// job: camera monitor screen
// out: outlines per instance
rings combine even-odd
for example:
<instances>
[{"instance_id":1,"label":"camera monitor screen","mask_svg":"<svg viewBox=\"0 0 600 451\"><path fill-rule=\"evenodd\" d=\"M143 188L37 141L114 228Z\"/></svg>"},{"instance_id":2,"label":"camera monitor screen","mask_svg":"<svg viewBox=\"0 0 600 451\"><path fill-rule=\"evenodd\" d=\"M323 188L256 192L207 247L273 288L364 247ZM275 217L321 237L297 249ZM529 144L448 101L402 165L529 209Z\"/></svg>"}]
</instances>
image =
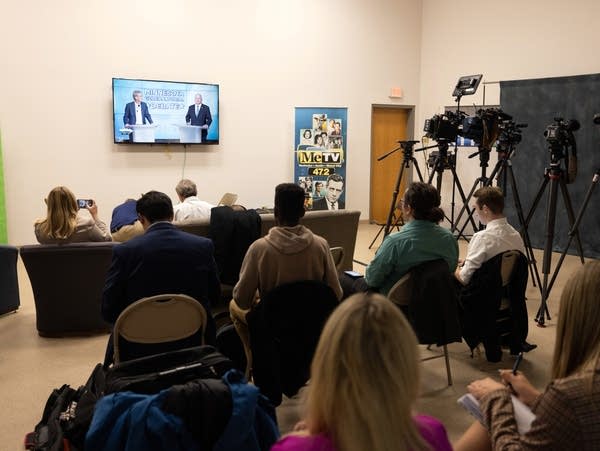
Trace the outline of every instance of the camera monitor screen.
<instances>
[{"instance_id":1,"label":"camera monitor screen","mask_svg":"<svg viewBox=\"0 0 600 451\"><path fill-rule=\"evenodd\" d=\"M115 143L132 143L219 144L219 86L215 84L144 80L113 78L113 130Z\"/></svg>"}]
</instances>

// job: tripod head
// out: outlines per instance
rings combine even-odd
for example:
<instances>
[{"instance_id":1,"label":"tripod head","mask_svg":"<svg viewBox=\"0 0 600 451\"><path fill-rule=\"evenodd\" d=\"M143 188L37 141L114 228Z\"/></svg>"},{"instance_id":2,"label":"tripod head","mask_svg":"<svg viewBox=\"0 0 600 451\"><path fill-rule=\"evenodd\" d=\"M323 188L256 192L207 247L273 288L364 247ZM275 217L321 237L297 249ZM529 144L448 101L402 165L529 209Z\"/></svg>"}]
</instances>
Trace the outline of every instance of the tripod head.
<instances>
[{"instance_id":1,"label":"tripod head","mask_svg":"<svg viewBox=\"0 0 600 451\"><path fill-rule=\"evenodd\" d=\"M559 177L564 174L564 170L561 166L561 162L564 158L567 171L566 183L571 183L575 180L577 172L577 150L576 141L573 132L579 130L580 124L577 120L573 119L566 121L559 117L555 117L553 123L548 126L544 132L551 158L549 172L551 177Z\"/></svg>"}]
</instances>

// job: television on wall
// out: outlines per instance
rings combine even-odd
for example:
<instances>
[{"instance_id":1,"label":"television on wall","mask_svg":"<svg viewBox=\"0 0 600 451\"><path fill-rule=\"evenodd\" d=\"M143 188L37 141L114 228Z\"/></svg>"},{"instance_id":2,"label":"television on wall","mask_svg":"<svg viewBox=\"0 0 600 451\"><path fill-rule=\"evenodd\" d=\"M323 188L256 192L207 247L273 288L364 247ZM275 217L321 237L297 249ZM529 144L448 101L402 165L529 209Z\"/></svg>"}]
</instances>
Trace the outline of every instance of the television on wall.
<instances>
[{"instance_id":1,"label":"television on wall","mask_svg":"<svg viewBox=\"0 0 600 451\"><path fill-rule=\"evenodd\" d=\"M115 143L140 144L219 144L219 85L216 84L113 78L112 82L113 102L113 131Z\"/></svg>"}]
</instances>

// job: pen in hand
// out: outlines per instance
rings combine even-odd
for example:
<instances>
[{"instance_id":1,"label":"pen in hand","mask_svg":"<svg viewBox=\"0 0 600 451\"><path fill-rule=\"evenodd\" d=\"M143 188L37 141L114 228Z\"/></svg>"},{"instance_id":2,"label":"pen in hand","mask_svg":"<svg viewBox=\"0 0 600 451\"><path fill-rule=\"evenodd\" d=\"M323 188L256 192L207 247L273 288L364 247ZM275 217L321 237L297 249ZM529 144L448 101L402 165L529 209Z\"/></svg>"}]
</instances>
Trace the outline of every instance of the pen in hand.
<instances>
[{"instance_id":1,"label":"pen in hand","mask_svg":"<svg viewBox=\"0 0 600 451\"><path fill-rule=\"evenodd\" d=\"M520 352L517 357L512 369L512 371L513 375L517 375L518 368L523 358L523 352Z\"/></svg>"}]
</instances>

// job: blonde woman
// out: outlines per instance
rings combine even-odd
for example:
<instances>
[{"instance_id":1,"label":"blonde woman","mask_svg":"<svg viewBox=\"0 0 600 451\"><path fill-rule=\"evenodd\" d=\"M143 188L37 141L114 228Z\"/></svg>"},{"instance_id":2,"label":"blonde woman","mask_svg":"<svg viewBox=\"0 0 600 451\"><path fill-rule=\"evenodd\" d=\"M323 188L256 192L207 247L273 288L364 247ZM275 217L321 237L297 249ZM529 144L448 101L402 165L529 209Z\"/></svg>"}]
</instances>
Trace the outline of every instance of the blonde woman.
<instances>
[{"instance_id":1,"label":"blonde woman","mask_svg":"<svg viewBox=\"0 0 600 451\"><path fill-rule=\"evenodd\" d=\"M552 369L552 381L543 393L535 389L519 371L515 376L508 370L501 371L502 384L490 378L473 382L468 389L480 402L485 418L486 428L477 422L471 426L455 446L456 450L496 449L501 450L600 450L600 300L598 296L600 289L600 261L587 263L575 273L567 283L561 296ZM523 435L519 435L515 422L508 383L518 398L533 409L536 416L530 431Z\"/></svg>"},{"instance_id":2,"label":"blonde woman","mask_svg":"<svg viewBox=\"0 0 600 451\"><path fill-rule=\"evenodd\" d=\"M51 190L46 200L47 208L47 214L46 219L37 221L34 225L34 229L38 242L42 244L53 244L98 241L111 241L111 236L105 223L98 218L98 208L95 202L89 201L82 209L78 209L78 203L73 193L67 188L62 185Z\"/></svg>"},{"instance_id":3,"label":"blonde woman","mask_svg":"<svg viewBox=\"0 0 600 451\"><path fill-rule=\"evenodd\" d=\"M348 451L451 450L444 426L431 416L415 415L413 411L419 388L419 370L417 340L410 326L397 307L381 295L360 293L349 297L335 310L324 327L311 367L311 379L308 389L305 420L298 425L295 432L276 443L271 451Z\"/></svg>"}]
</instances>

